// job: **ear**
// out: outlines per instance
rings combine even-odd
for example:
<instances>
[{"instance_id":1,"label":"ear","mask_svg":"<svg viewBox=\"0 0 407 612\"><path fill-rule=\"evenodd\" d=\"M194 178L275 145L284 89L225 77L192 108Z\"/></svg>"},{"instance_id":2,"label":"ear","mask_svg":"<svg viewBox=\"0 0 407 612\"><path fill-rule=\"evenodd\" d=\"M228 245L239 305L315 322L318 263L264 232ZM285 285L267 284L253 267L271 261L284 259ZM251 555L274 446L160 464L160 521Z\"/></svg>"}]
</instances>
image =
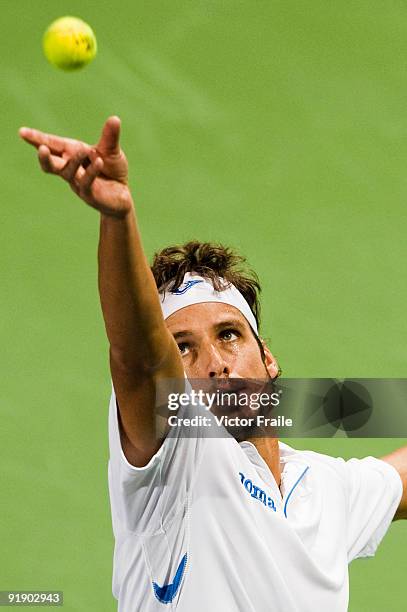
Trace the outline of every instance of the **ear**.
<instances>
[{"instance_id":1,"label":"ear","mask_svg":"<svg viewBox=\"0 0 407 612\"><path fill-rule=\"evenodd\" d=\"M264 355L264 365L272 380L278 377L279 371L279 367L277 361L264 341L260 339L263 347Z\"/></svg>"}]
</instances>

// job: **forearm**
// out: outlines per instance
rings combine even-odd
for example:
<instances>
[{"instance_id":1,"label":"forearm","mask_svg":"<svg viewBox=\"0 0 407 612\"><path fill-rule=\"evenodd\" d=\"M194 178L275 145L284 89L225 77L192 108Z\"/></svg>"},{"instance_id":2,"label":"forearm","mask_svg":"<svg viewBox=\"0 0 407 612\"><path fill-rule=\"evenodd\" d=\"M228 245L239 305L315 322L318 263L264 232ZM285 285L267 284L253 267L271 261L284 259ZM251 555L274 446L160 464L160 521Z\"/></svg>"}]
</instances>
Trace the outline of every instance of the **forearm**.
<instances>
[{"instance_id":1,"label":"forearm","mask_svg":"<svg viewBox=\"0 0 407 612\"><path fill-rule=\"evenodd\" d=\"M407 519L407 446L400 448L388 455L381 458L385 461L393 465L400 475L403 485L403 493L398 510L396 513L395 519Z\"/></svg>"},{"instance_id":2,"label":"forearm","mask_svg":"<svg viewBox=\"0 0 407 612\"><path fill-rule=\"evenodd\" d=\"M101 214L100 223L100 235L98 253L99 272L98 276L100 299L112 358L126 368L153 368L158 366L168 351L170 337L162 316L156 285L144 253L133 207L122 219Z\"/></svg>"},{"instance_id":3,"label":"forearm","mask_svg":"<svg viewBox=\"0 0 407 612\"><path fill-rule=\"evenodd\" d=\"M120 130L120 119L112 115L105 123L98 143L93 146L83 142L42 132L31 128L22 128L19 133L24 140L38 149L39 162L44 172L60 176L83 201L100 213L100 236L98 253L100 298L110 349L110 367L119 408L125 443L126 456L136 465L145 465L158 448L157 421L155 413L157 382L160 378L183 379L182 361L176 342L168 330L163 318L156 285L143 251L128 183L128 162L119 144Z\"/></svg>"}]
</instances>

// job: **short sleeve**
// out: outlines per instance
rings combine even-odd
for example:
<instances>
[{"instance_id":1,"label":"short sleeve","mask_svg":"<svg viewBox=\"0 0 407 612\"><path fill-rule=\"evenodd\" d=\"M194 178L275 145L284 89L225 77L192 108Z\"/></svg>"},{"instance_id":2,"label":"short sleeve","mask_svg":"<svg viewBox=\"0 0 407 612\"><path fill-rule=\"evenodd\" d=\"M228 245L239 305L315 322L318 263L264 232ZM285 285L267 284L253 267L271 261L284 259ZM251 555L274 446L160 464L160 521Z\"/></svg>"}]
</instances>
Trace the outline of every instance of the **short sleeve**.
<instances>
[{"instance_id":1,"label":"short sleeve","mask_svg":"<svg viewBox=\"0 0 407 612\"><path fill-rule=\"evenodd\" d=\"M159 532L183 507L193 482L200 460L205 439L201 437L188 437L181 427L177 427L166 437L158 451L144 467L135 467L128 462L122 449L118 421L118 409L113 385L109 408L109 448L110 454L108 470L110 498L114 533L117 539L121 532L143 534L153 534ZM188 407L182 409L183 414L206 409L202 407Z\"/></svg>"},{"instance_id":2,"label":"short sleeve","mask_svg":"<svg viewBox=\"0 0 407 612\"><path fill-rule=\"evenodd\" d=\"M402 484L400 476L393 466L379 459L372 457L367 457L363 459L351 459L345 463L349 495L349 511L347 535L348 553L348 562L358 558L373 556L393 519L402 495Z\"/></svg>"}]
</instances>

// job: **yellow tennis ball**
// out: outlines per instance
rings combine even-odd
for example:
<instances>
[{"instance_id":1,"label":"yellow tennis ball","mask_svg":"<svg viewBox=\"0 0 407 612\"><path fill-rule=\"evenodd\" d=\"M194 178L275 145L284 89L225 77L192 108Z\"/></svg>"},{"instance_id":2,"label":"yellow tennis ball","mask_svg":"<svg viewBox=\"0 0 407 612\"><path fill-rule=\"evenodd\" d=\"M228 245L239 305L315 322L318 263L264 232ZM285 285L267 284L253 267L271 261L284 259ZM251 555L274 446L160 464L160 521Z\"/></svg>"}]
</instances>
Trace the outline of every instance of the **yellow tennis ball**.
<instances>
[{"instance_id":1,"label":"yellow tennis ball","mask_svg":"<svg viewBox=\"0 0 407 612\"><path fill-rule=\"evenodd\" d=\"M44 53L49 62L57 67L67 71L81 68L93 60L97 51L97 44L95 34L89 25L80 19L72 16L66 16L58 19L51 24L46 31L43 37L43 47Z\"/></svg>"}]
</instances>

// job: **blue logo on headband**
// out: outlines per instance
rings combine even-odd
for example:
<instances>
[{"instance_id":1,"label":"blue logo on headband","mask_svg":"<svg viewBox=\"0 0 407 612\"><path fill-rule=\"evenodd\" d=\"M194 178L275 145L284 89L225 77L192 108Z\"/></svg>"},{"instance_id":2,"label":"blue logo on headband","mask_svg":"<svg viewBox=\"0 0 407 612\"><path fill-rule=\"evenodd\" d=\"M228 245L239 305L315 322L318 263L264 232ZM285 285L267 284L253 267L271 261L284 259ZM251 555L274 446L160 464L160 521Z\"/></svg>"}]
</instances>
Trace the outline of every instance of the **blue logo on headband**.
<instances>
[{"instance_id":1,"label":"blue logo on headband","mask_svg":"<svg viewBox=\"0 0 407 612\"><path fill-rule=\"evenodd\" d=\"M205 282L201 279L199 280L189 280L184 283L184 287L182 287L182 285L177 289L176 290L171 292L173 294L178 295L182 295L185 293L195 285L199 283Z\"/></svg>"}]
</instances>

